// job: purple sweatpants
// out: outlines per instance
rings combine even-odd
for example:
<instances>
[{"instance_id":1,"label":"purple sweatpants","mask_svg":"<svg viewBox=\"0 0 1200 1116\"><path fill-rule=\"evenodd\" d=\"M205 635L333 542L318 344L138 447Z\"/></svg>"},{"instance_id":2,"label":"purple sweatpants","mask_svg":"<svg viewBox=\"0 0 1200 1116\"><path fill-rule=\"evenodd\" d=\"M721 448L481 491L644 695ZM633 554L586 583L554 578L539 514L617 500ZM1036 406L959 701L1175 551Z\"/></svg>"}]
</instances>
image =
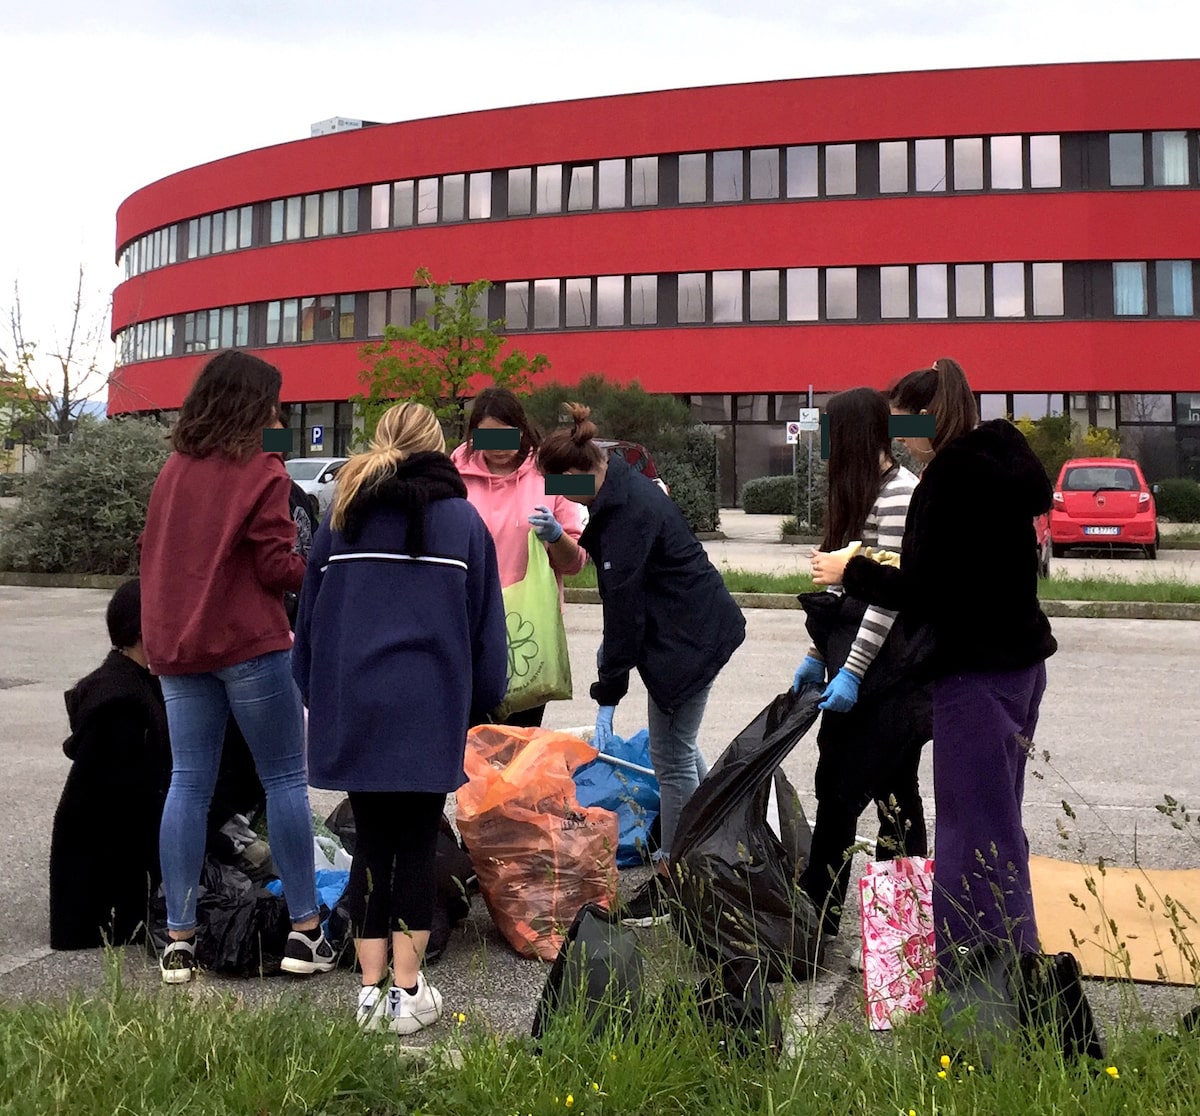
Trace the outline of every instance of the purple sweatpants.
<instances>
[{"instance_id":1,"label":"purple sweatpants","mask_svg":"<svg viewBox=\"0 0 1200 1116\"><path fill-rule=\"evenodd\" d=\"M1045 663L1014 671L955 674L936 681L933 696L933 766L936 813L934 910L939 968L943 974L963 947L970 948L987 940L1009 944L1019 952L1037 952L1038 939L1029 874L1029 849L1021 818L1026 761L1046 683Z\"/></svg>"}]
</instances>

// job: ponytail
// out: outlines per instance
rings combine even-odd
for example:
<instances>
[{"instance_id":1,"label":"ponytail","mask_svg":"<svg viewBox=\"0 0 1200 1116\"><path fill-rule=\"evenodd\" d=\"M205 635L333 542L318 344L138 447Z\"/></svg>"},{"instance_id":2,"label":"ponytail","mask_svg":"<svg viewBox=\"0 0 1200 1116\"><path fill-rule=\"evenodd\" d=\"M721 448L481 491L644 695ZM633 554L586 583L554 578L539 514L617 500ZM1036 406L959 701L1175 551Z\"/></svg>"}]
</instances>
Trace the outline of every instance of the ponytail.
<instances>
[{"instance_id":1,"label":"ponytail","mask_svg":"<svg viewBox=\"0 0 1200 1116\"><path fill-rule=\"evenodd\" d=\"M891 405L898 410L910 414L928 413L935 417L935 432L930 444L935 453L941 450L945 445L978 426L978 410L973 393L960 364L951 358L939 358L933 366L908 373L893 385L888 394Z\"/></svg>"},{"instance_id":2,"label":"ponytail","mask_svg":"<svg viewBox=\"0 0 1200 1116\"><path fill-rule=\"evenodd\" d=\"M590 421L590 407L577 403L566 403L565 408L572 420L571 428L560 428L547 435L542 441L537 452L537 463L539 471L546 475L563 474L573 469L583 472L590 472L604 460L603 452L594 440L598 432L595 424Z\"/></svg>"}]
</instances>

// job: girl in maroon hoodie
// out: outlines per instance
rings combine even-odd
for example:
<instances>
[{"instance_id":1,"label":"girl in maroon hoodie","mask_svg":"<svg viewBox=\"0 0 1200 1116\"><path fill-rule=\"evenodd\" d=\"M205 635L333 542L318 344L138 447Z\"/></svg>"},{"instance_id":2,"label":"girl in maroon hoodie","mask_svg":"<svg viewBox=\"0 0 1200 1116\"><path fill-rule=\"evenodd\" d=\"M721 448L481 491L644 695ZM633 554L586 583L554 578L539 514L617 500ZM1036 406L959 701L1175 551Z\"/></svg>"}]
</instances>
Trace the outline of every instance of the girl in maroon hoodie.
<instances>
[{"instance_id":1,"label":"girl in maroon hoodie","mask_svg":"<svg viewBox=\"0 0 1200 1116\"><path fill-rule=\"evenodd\" d=\"M296 527L289 513L290 482L279 454L263 452L263 430L277 426L282 378L278 369L240 350L217 353L203 368L184 402L171 438L174 449L154 485L141 546L143 640L150 670L161 679L170 732L173 768L160 831L160 856L171 940L160 962L165 983L187 983L193 976L196 902L205 843L205 823L218 771L226 722L231 712L248 743L265 790L272 852L279 869L293 925L281 967L291 973L325 972L335 967L335 958L320 929L314 879L312 819L308 799L301 700L290 671L291 636L282 594L300 590L306 562L294 549Z\"/></svg>"}]
</instances>

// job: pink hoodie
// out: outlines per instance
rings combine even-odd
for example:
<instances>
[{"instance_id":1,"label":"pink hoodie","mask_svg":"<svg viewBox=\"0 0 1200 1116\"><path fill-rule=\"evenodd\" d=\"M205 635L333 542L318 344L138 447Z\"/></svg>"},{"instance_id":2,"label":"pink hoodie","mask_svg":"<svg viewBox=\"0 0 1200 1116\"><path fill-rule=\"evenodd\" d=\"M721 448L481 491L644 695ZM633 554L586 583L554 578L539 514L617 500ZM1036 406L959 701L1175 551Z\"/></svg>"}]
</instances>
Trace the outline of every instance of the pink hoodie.
<instances>
[{"instance_id":1,"label":"pink hoodie","mask_svg":"<svg viewBox=\"0 0 1200 1116\"><path fill-rule=\"evenodd\" d=\"M466 441L452 452L451 459L457 467L466 487L469 501L483 519L495 543L502 588L524 579L528 557L528 537L532 528L528 521L538 505L548 507L562 526L565 533L578 542L582 529L581 506L561 496L548 497L545 492L544 478L538 471L532 453L524 460L514 473L501 476L489 472L481 453L471 453ZM587 555L580 549L576 560L566 566L558 566L551 551L550 560L558 581L561 598L563 576L578 573L586 563Z\"/></svg>"}]
</instances>

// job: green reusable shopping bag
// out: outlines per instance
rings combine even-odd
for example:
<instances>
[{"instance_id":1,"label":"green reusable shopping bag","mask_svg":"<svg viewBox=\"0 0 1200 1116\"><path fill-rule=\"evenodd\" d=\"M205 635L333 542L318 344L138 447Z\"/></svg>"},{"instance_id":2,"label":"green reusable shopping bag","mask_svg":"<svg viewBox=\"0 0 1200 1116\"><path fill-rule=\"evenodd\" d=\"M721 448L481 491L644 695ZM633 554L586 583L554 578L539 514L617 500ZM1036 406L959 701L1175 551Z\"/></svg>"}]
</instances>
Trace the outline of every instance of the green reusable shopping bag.
<instances>
[{"instance_id":1,"label":"green reusable shopping bag","mask_svg":"<svg viewBox=\"0 0 1200 1116\"><path fill-rule=\"evenodd\" d=\"M571 671L557 582L544 546L531 529L529 536L527 570L524 579L503 589L508 643L508 689L505 699L493 714L496 721L552 700L570 699L572 695Z\"/></svg>"}]
</instances>

